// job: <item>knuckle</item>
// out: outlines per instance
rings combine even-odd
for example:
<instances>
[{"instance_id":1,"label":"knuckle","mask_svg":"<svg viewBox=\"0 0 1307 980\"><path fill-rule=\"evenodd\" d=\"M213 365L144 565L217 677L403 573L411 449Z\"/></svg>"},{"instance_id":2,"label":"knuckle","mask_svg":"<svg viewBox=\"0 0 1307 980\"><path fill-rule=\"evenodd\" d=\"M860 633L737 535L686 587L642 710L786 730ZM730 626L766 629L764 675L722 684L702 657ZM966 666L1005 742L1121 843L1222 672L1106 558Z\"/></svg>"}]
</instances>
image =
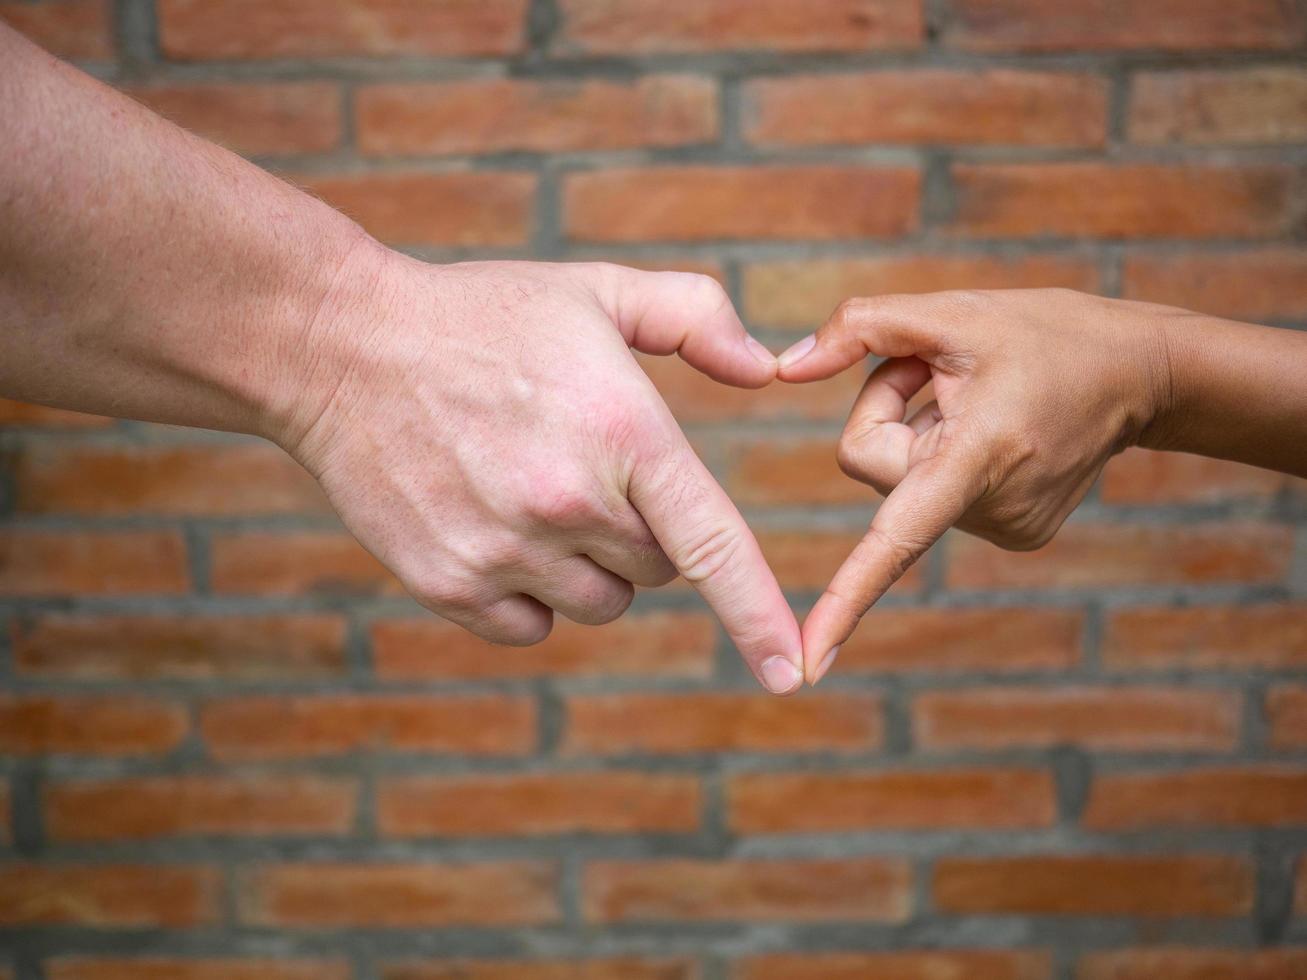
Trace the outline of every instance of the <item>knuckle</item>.
<instances>
[{"instance_id":1,"label":"knuckle","mask_svg":"<svg viewBox=\"0 0 1307 980\"><path fill-rule=\"evenodd\" d=\"M514 627L510 630L501 630L493 631L493 635L482 635L493 642L504 646L525 647L532 646L542 642L552 633L552 618L543 618L535 622Z\"/></svg>"},{"instance_id":2,"label":"knuckle","mask_svg":"<svg viewBox=\"0 0 1307 980\"><path fill-rule=\"evenodd\" d=\"M473 576L461 574L425 572L411 579L408 589L422 605L435 611L466 615L478 612L483 604L484 590Z\"/></svg>"},{"instance_id":3,"label":"knuckle","mask_svg":"<svg viewBox=\"0 0 1307 980\"><path fill-rule=\"evenodd\" d=\"M882 556L883 563L891 580L897 580L904 575L933 542L926 540L916 540L901 534L891 535L878 528L873 528L869 531L874 544Z\"/></svg>"},{"instance_id":4,"label":"knuckle","mask_svg":"<svg viewBox=\"0 0 1307 980\"><path fill-rule=\"evenodd\" d=\"M714 525L702 529L672 556L683 577L692 584L702 583L717 576L737 558L744 543L738 529L725 525Z\"/></svg>"},{"instance_id":5,"label":"knuckle","mask_svg":"<svg viewBox=\"0 0 1307 980\"><path fill-rule=\"evenodd\" d=\"M845 475L856 480L862 479L865 473L864 458L860 438L847 430L838 443L836 455L838 466Z\"/></svg>"},{"instance_id":6,"label":"knuckle","mask_svg":"<svg viewBox=\"0 0 1307 980\"><path fill-rule=\"evenodd\" d=\"M716 279L708 275L700 273L684 273L689 288L703 304L705 309L711 309L715 314L731 304L729 295L723 285Z\"/></svg>"},{"instance_id":7,"label":"knuckle","mask_svg":"<svg viewBox=\"0 0 1307 980\"><path fill-rule=\"evenodd\" d=\"M591 616L589 623L593 625L601 625L614 621L624 614L632 603L634 596L634 590L630 585L623 587L610 589L607 594L596 599L588 608Z\"/></svg>"},{"instance_id":8,"label":"knuckle","mask_svg":"<svg viewBox=\"0 0 1307 980\"><path fill-rule=\"evenodd\" d=\"M552 470L535 475L527 480L521 510L529 524L539 527L574 529L586 526L601 517L604 510L594 491L593 482L580 473Z\"/></svg>"}]
</instances>

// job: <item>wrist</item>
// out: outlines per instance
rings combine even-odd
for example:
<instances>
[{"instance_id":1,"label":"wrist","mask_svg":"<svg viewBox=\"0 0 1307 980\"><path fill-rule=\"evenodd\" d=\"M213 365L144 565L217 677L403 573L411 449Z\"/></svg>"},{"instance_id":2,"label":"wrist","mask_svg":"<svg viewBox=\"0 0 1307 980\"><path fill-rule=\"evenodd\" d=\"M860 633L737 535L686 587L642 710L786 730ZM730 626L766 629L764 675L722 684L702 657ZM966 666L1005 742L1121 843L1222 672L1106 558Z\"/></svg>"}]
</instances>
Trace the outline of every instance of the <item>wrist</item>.
<instances>
[{"instance_id":1,"label":"wrist","mask_svg":"<svg viewBox=\"0 0 1307 980\"><path fill-rule=\"evenodd\" d=\"M300 287L292 292L281 315L282 329L275 331L276 348L272 356L276 367L255 406L256 432L295 455L336 399L345 377L352 370L378 323L377 311L390 251L351 222L343 221L333 231L328 249L302 274Z\"/></svg>"},{"instance_id":2,"label":"wrist","mask_svg":"<svg viewBox=\"0 0 1307 980\"><path fill-rule=\"evenodd\" d=\"M1189 407L1194 386L1192 347L1192 333L1202 325L1193 322L1200 316L1176 308L1145 306L1141 316L1142 328L1148 339L1148 363L1149 391L1147 420L1135 442L1143 448L1162 451L1182 451L1187 441L1184 430L1191 417Z\"/></svg>"}]
</instances>

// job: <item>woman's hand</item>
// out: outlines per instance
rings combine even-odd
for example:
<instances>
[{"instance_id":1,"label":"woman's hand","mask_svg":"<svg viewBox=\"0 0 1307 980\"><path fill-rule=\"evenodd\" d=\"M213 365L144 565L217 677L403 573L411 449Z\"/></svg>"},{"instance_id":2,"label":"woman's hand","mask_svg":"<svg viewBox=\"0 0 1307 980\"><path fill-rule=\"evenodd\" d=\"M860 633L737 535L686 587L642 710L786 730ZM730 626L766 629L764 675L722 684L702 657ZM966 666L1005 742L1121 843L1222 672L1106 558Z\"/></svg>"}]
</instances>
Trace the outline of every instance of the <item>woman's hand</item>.
<instances>
[{"instance_id":1,"label":"woman's hand","mask_svg":"<svg viewBox=\"0 0 1307 980\"><path fill-rule=\"evenodd\" d=\"M1173 308L1111 300L1064 290L1020 290L891 296L847 301L818 332L781 355L780 378L801 383L827 378L872 354L886 358L867 381L852 410L838 449L841 468L886 496L866 535L838 572L804 624L805 673L812 684L822 676L865 612L953 524L1011 550L1030 550L1046 543L1080 502L1111 455L1142 441L1156 420L1166 415L1172 396L1168 348L1172 333L1205 318ZM929 383L935 399L907 417L908 402Z\"/></svg>"}]
</instances>

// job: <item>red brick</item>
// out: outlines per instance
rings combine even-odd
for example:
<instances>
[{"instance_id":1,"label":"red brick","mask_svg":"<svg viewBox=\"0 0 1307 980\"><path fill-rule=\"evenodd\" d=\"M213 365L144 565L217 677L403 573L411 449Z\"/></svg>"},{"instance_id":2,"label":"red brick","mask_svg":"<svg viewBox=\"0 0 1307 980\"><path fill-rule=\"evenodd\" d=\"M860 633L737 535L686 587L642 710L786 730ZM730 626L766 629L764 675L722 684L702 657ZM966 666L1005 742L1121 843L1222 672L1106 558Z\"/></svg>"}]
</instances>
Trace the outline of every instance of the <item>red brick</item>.
<instances>
[{"instance_id":1,"label":"red brick","mask_svg":"<svg viewBox=\"0 0 1307 980\"><path fill-rule=\"evenodd\" d=\"M165 753L177 747L189 728L186 713L180 704L130 695L106 696L68 696L0 694L0 752L22 756L57 754L100 756L127 756Z\"/></svg>"},{"instance_id":2,"label":"red brick","mask_svg":"<svg viewBox=\"0 0 1307 980\"><path fill-rule=\"evenodd\" d=\"M300 513L330 513L328 502L313 478L281 450L266 444L215 446L104 448L51 443L14 454L12 470L15 487L15 509L21 513L71 513L89 515L127 515L145 513L220 516Z\"/></svg>"},{"instance_id":3,"label":"red brick","mask_svg":"<svg viewBox=\"0 0 1307 980\"><path fill-rule=\"evenodd\" d=\"M651 379L675 416L683 424L710 423L734 421L832 420L845 419L865 377L857 370L846 371L827 381L801 385L772 384L762 389L752 390L725 386L706 377L674 357L639 357L639 363Z\"/></svg>"},{"instance_id":4,"label":"red brick","mask_svg":"<svg viewBox=\"0 0 1307 980\"><path fill-rule=\"evenodd\" d=\"M35 3L24 0L3 0L0 4L0 22L4 22L59 57L76 60L107 60L113 56L114 46L112 34L110 0L45 0Z\"/></svg>"},{"instance_id":5,"label":"red brick","mask_svg":"<svg viewBox=\"0 0 1307 980\"><path fill-rule=\"evenodd\" d=\"M793 531L756 531L756 537L767 561L782 588L800 591L820 591L825 587L864 534L860 531L830 531L810 529ZM919 592L924 584L923 562L910 568L893 587L896 594L903 595ZM676 591L689 591L690 585L682 579L678 579L664 588Z\"/></svg>"},{"instance_id":6,"label":"red brick","mask_svg":"<svg viewBox=\"0 0 1307 980\"><path fill-rule=\"evenodd\" d=\"M569 174L563 182L565 230L569 239L598 242L699 241L719 239L816 240L897 237L916 229L921 174L913 168L822 165L756 167L696 166L621 169Z\"/></svg>"},{"instance_id":7,"label":"red brick","mask_svg":"<svg viewBox=\"0 0 1307 980\"><path fill-rule=\"evenodd\" d=\"M27 596L177 594L187 590L189 578L185 563L185 548L180 534L169 531L62 532L10 529L0 529L0 596Z\"/></svg>"},{"instance_id":8,"label":"red brick","mask_svg":"<svg viewBox=\"0 0 1307 980\"><path fill-rule=\"evenodd\" d=\"M53 614L22 621L13 629L13 660L19 674L84 679L149 679L194 680L216 678L245 680L306 678L338 676L345 672L345 620L335 615L286 615L253 617L173 616L89 616Z\"/></svg>"},{"instance_id":9,"label":"red brick","mask_svg":"<svg viewBox=\"0 0 1307 980\"><path fill-rule=\"evenodd\" d=\"M1131 449L1110 461L1104 471L1099 495L1106 504L1210 503L1238 499L1268 499L1290 485L1291 477L1248 465L1188 454Z\"/></svg>"},{"instance_id":10,"label":"red brick","mask_svg":"<svg viewBox=\"0 0 1307 980\"><path fill-rule=\"evenodd\" d=\"M290 928L394 928L539 925L559 920L556 867L549 863L520 861L494 863L428 864L409 862L398 864L309 863L266 866L241 874L238 886L238 919L247 925Z\"/></svg>"},{"instance_id":11,"label":"red brick","mask_svg":"<svg viewBox=\"0 0 1307 980\"><path fill-rule=\"evenodd\" d=\"M272 155L326 152L338 146L342 135L342 97L336 84L322 82L246 83L156 84L124 88L126 93L177 124L238 153L249 155Z\"/></svg>"},{"instance_id":12,"label":"red brick","mask_svg":"<svg viewBox=\"0 0 1307 980\"><path fill-rule=\"evenodd\" d=\"M803 531L758 531L757 539L782 588L794 590L815 591L824 589L845 559L862 537L864 532L835 532L807 530ZM922 563L917 563L893 587L894 592L901 595L919 591L922 586Z\"/></svg>"},{"instance_id":13,"label":"red brick","mask_svg":"<svg viewBox=\"0 0 1307 980\"><path fill-rule=\"evenodd\" d=\"M941 673L1051 671L1073 669L1080 660L1084 614L1077 610L1004 608L872 609L854 635L842 645L837 663L840 673Z\"/></svg>"},{"instance_id":14,"label":"red brick","mask_svg":"<svg viewBox=\"0 0 1307 980\"><path fill-rule=\"evenodd\" d=\"M1121 670L1205 670L1300 669L1307 665L1307 603L1241 605L1180 608L1151 607L1113 611L1109 616L1104 644L1104 662L1111 668Z\"/></svg>"},{"instance_id":15,"label":"red brick","mask_svg":"<svg viewBox=\"0 0 1307 980\"><path fill-rule=\"evenodd\" d=\"M1121 950L1087 953L1082 956L1077 969L1076 980L1225 980L1281 980L1307 974L1307 950L1297 949L1224 950L1159 948L1155 949Z\"/></svg>"},{"instance_id":16,"label":"red brick","mask_svg":"<svg viewBox=\"0 0 1307 980\"><path fill-rule=\"evenodd\" d=\"M788 0L683 0L671 6L652 0L561 0L562 30L559 46L563 51L593 54L616 54L770 49L791 52L816 51L853 51L914 48L922 42L923 12L919 0L814 0L798 6Z\"/></svg>"},{"instance_id":17,"label":"red brick","mask_svg":"<svg viewBox=\"0 0 1307 980\"><path fill-rule=\"evenodd\" d=\"M1061 0L1054 4L1039 0L952 0L952 18L943 34L947 43L977 51L1065 51L1151 49L1174 51L1217 49L1290 49L1303 38L1303 17L1293 5L1275 0L1153 0L1147 3L1121 3L1116 0Z\"/></svg>"},{"instance_id":18,"label":"red brick","mask_svg":"<svg viewBox=\"0 0 1307 980\"><path fill-rule=\"evenodd\" d=\"M878 499L874 490L844 475L837 466L835 439L831 437L816 440L788 441L775 437L744 445L737 452L728 487L733 499L740 505L783 506L861 504Z\"/></svg>"},{"instance_id":19,"label":"red brick","mask_svg":"<svg viewBox=\"0 0 1307 980\"><path fill-rule=\"evenodd\" d=\"M1095 292L1100 284L1095 262L1084 258L1042 255L1014 257L953 254L916 255L841 259L786 260L746 265L743 274L743 303L748 321L759 326L812 329L826 319L843 300L852 296L929 292L952 289L995 289L1059 287Z\"/></svg>"},{"instance_id":20,"label":"red brick","mask_svg":"<svg viewBox=\"0 0 1307 980\"><path fill-rule=\"evenodd\" d=\"M1175 255L1128 255L1124 267L1122 288L1125 298L1163 303L1216 315L1254 321L1277 320L1307 320L1307 250L1285 247L1228 253Z\"/></svg>"},{"instance_id":21,"label":"red brick","mask_svg":"<svg viewBox=\"0 0 1307 980\"><path fill-rule=\"evenodd\" d=\"M351 980L352 972L348 962L341 960L209 959L68 957L47 960L44 967L47 980Z\"/></svg>"},{"instance_id":22,"label":"red brick","mask_svg":"<svg viewBox=\"0 0 1307 980\"><path fill-rule=\"evenodd\" d=\"M755 80L745 85L745 138L757 144L776 146L813 146L870 143L895 144L1101 146L1107 133L1107 80L1094 75L992 69L979 71L924 70L782 76Z\"/></svg>"},{"instance_id":23,"label":"red brick","mask_svg":"<svg viewBox=\"0 0 1307 980\"><path fill-rule=\"evenodd\" d=\"M691 776L629 772L580 772L441 777L417 776L382 779L377 791L378 826L382 834L400 837L530 836L579 833L592 834L691 833L698 829L703 797L698 779Z\"/></svg>"},{"instance_id":24,"label":"red brick","mask_svg":"<svg viewBox=\"0 0 1307 980\"><path fill-rule=\"evenodd\" d=\"M165 56L181 60L315 58L349 56L373 57L506 55L521 51L525 44L525 24L528 0L443 0L437 3L412 0L280 0L158 0L159 40Z\"/></svg>"},{"instance_id":25,"label":"red brick","mask_svg":"<svg viewBox=\"0 0 1307 980\"><path fill-rule=\"evenodd\" d=\"M730 827L737 833L815 833L866 830L1012 829L1050 827L1056 816L1055 788L1050 774L1039 769L985 769L841 773L747 773L731 777L726 787Z\"/></svg>"},{"instance_id":26,"label":"red brick","mask_svg":"<svg viewBox=\"0 0 1307 980\"><path fill-rule=\"evenodd\" d=\"M1211 855L1167 856L1039 856L987 858L946 857L936 861L932 884L935 907L950 914L1005 914L1062 916L1113 916L1160 919L1185 917L1206 918L1246 916L1253 910L1254 874L1251 865L1242 858Z\"/></svg>"},{"instance_id":27,"label":"red brick","mask_svg":"<svg viewBox=\"0 0 1307 980\"><path fill-rule=\"evenodd\" d=\"M674 921L864 921L903 922L908 916L911 903L911 869L907 861L889 858L850 858L842 860L733 860L592 861L583 869L583 917L591 922Z\"/></svg>"},{"instance_id":28,"label":"red brick","mask_svg":"<svg viewBox=\"0 0 1307 980\"><path fill-rule=\"evenodd\" d=\"M363 86L356 102L359 150L367 156L387 156L490 153L514 151L553 152L675 146L713 141L719 132L716 83L706 77L685 75L652 75L630 81L598 79L537 81L517 79L498 79Z\"/></svg>"},{"instance_id":29,"label":"red brick","mask_svg":"<svg viewBox=\"0 0 1307 980\"><path fill-rule=\"evenodd\" d=\"M313 594L362 596L379 595L404 595L403 588L395 577L348 534L333 532L245 532L214 535L211 544L212 565L211 584L216 593L293 596Z\"/></svg>"},{"instance_id":30,"label":"red brick","mask_svg":"<svg viewBox=\"0 0 1307 980\"><path fill-rule=\"evenodd\" d=\"M1046 953L1019 951L962 950L936 951L923 951L860 953L777 954L753 957L737 962L731 980L880 980L1051 980L1051 959Z\"/></svg>"},{"instance_id":31,"label":"red brick","mask_svg":"<svg viewBox=\"0 0 1307 980\"><path fill-rule=\"evenodd\" d=\"M1263 524L1222 524L1191 526L1074 524L1062 528L1050 544L1035 553L1009 552L970 536L955 536L950 544L947 583L953 589L1027 588L1032 589L1106 588L1158 584L1203 585L1226 582L1271 583L1282 581L1288 570L1293 538L1283 527Z\"/></svg>"},{"instance_id":32,"label":"red brick","mask_svg":"<svg viewBox=\"0 0 1307 980\"><path fill-rule=\"evenodd\" d=\"M913 707L913 728L918 744L927 749L1002 749L1076 745L1091 749L1124 752L1151 751L1220 751L1232 749L1238 741L1241 704L1240 693L1228 690L1196 690L1177 688L1110 688L1068 687L1054 690L992 687L985 689L929 692L919 695Z\"/></svg>"},{"instance_id":33,"label":"red brick","mask_svg":"<svg viewBox=\"0 0 1307 980\"><path fill-rule=\"evenodd\" d=\"M1209 769L1189 771L1098 775L1094 781L1083 819L1085 825L1092 830L1119 831L1182 827L1240 827L1291 828L1307 823L1307 771L1263 767Z\"/></svg>"},{"instance_id":34,"label":"red brick","mask_svg":"<svg viewBox=\"0 0 1307 980\"><path fill-rule=\"evenodd\" d=\"M626 694L573 696L567 699L568 720L562 750L569 754L672 754L726 752L761 752L868 751L881 746L883 722L881 704L877 695L811 695L789 700L763 698L751 693L688 693L684 694Z\"/></svg>"},{"instance_id":35,"label":"red brick","mask_svg":"<svg viewBox=\"0 0 1307 980\"><path fill-rule=\"evenodd\" d=\"M1266 712L1270 728L1269 743L1274 749L1293 749L1307 747L1307 687L1284 685L1278 685L1268 692L1266 700Z\"/></svg>"},{"instance_id":36,"label":"red brick","mask_svg":"<svg viewBox=\"0 0 1307 980\"><path fill-rule=\"evenodd\" d=\"M11 864L0 866L0 923L8 927L79 926L101 929L182 928L216 923L219 918L220 877L216 870L202 867L154 865L53 865Z\"/></svg>"},{"instance_id":37,"label":"red brick","mask_svg":"<svg viewBox=\"0 0 1307 980\"><path fill-rule=\"evenodd\" d=\"M1286 234L1292 226L1293 171L1285 166L1245 166L1073 163L961 164L954 166L955 209L947 228L958 235L989 238L1038 237L1129 239L1170 238L1257 238Z\"/></svg>"},{"instance_id":38,"label":"red brick","mask_svg":"<svg viewBox=\"0 0 1307 980\"><path fill-rule=\"evenodd\" d=\"M267 696L220 700L205 705L201 713L201 730L212 754L222 760L263 760L336 756L355 752L481 755L514 755L528 753L536 744L535 713L533 701L517 696L381 696L345 694L324 696Z\"/></svg>"},{"instance_id":39,"label":"red brick","mask_svg":"<svg viewBox=\"0 0 1307 980\"><path fill-rule=\"evenodd\" d=\"M373 659L378 675L389 679L489 679L525 677L656 676L706 678L711 674L717 634L714 622L703 614L654 613L630 614L601 628L581 626L559 619L547 640L528 649L494 646L453 625L433 618L379 621L372 626Z\"/></svg>"},{"instance_id":40,"label":"red brick","mask_svg":"<svg viewBox=\"0 0 1307 980\"><path fill-rule=\"evenodd\" d=\"M536 186L536 177L526 173L499 171L425 173L419 172L346 174L337 176L299 175L294 182L356 220L372 235L393 245L472 246L504 246L525 245L530 233Z\"/></svg>"},{"instance_id":41,"label":"red brick","mask_svg":"<svg viewBox=\"0 0 1307 980\"><path fill-rule=\"evenodd\" d=\"M698 980L699 972L695 964L687 960L616 958L566 961L476 960L399 962L382 966L381 980Z\"/></svg>"},{"instance_id":42,"label":"red brick","mask_svg":"<svg viewBox=\"0 0 1307 980\"><path fill-rule=\"evenodd\" d=\"M92 415L0 398L0 430L11 427L24 427L58 429L100 429L112 426L115 420L102 416Z\"/></svg>"},{"instance_id":43,"label":"red brick","mask_svg":"<svg viewBox=\"0 0 1307 980\"><path fill-rule=\"evenodd\" d=\"M1300 68L1263 67L1254 69L1145 72L1137 74L1132 81L1128 133L1130 141L1146 144L1255 144L1300 143L1307 140L1307 71Z\"/></svg>"},{"instance_id":44,"label":"red brick","mask_svg":"<svg viewBox=\"0 0 1307 980\"><path fill-rule=\"evenodd\" d=\"M46 831L53 840L67 842L96 842L174 837L223 837L313 835L344 835L352 828L358 788L353 780L302 775L280 775L147 777L63 782L48 786L43 797Z\"/></svg>"}]
</instances>

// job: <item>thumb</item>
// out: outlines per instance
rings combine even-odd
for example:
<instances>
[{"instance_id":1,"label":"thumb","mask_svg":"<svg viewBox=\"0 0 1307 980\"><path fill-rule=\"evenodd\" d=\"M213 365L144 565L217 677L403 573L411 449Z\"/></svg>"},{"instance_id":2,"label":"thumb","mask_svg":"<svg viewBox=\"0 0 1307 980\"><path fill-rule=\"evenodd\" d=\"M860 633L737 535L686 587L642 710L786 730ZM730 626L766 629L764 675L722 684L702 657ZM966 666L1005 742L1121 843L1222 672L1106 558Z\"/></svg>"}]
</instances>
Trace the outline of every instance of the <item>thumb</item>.
<instances>
[{"instance_id":1,"label":"thumb","mask_svg":"<svg viewBox=\"0 0 1307 980\"><path fill-rule=\"evenodd\" d=\"M602 297L610 315L630 347L644 353L660 355L678 353L686 362L718 382L748 388L759 388L776 378L777 359L745 330L725 289L710 276L681 272L648 272L614 265L601 267Z\"/></svg>"},{"instance_id":2,"label":"thumb","mask_svg":"<svg viewBox=\"0 0 1307 980\"><path fill-rule=\"evenodd\" d=\"M827 379L870 355L884 357L918 357L929 362L932 355L940 353L945 333L943 324L953 318L942 304L942 294L910 295L905 294L848 300L841 304L822 327L781 354L778 369L780 379L787 382L806 382Z\"/></svg>"},{"instance_id":3,"label":"thumb","mask_svg":"<svg viewBox=\"0 0 1307 980\"><path fill-rule=\"evenodd\" d=\"M913 467L878 509L868 532L845 561L807 617L803 627L805 674L813 685L830 669L841 644L850 636L864 614L982 494L980 468L960 453L950 457L936 456Z\"/></svg>"}]
</instances>

